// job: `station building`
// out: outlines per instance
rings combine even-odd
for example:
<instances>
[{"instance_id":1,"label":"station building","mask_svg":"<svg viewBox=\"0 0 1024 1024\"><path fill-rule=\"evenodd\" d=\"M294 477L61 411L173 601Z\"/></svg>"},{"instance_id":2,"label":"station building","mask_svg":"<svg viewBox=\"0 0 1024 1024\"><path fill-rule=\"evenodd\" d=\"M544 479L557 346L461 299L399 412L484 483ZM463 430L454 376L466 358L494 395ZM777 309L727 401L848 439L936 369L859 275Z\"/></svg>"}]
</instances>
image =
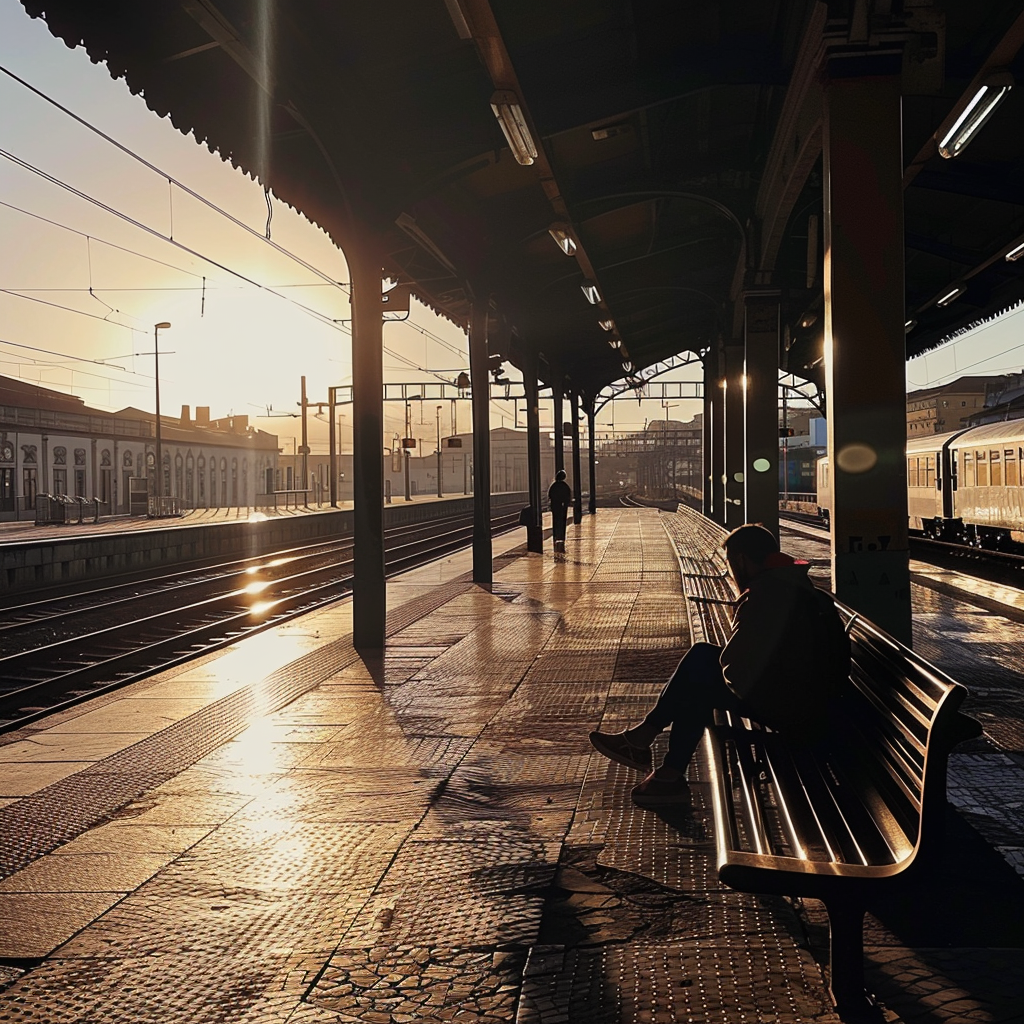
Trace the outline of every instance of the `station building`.
<instances>
[{"instance_id":1,"label":"station building","mask_svg":"<svg viewBox=\"0 0 1024 1024\"><path fill-rule=\"evenodd\" d=\"M0 521L32 518L39 494L67 495L100 500L106 513L130 513L131 480L147 479L149 492L155 493L156 445L154 415L131 407L113 413L88 407L81 398L10 378L0 376ZM174 497L181 508L245 507L254 503L255 495L273 481L278 451L276 436L251 428L245 415L211 420L208 407L197 407L194 420L187 405L178 418L162 416L163 495Z\"/></svg>"}]
</instances>

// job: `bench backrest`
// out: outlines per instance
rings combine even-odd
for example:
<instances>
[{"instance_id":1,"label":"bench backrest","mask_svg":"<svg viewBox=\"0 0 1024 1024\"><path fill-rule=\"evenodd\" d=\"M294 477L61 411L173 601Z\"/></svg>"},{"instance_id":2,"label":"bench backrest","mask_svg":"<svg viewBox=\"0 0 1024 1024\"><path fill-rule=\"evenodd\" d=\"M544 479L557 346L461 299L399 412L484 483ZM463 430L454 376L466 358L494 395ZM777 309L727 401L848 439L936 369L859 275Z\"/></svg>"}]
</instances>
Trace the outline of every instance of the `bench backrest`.
<instances>
[{"instance_id":1,"label":"bench backrest","mask_svg":"<svg viewBox=\"0 0 1024 1024\"><path fill-rule=\"evenodd\" d=\"M919 847L923 833L929 829L941 830L946 796L946 759L955 743L979 732L978 725L958 712L967 690L839 601L835 603L848 623L853 655L850 677L850 692L844 701L843 720L847 733L844 751L871 780L886 805L879 812L895 820L911 847Z\"/></svg>"}]
</instances>

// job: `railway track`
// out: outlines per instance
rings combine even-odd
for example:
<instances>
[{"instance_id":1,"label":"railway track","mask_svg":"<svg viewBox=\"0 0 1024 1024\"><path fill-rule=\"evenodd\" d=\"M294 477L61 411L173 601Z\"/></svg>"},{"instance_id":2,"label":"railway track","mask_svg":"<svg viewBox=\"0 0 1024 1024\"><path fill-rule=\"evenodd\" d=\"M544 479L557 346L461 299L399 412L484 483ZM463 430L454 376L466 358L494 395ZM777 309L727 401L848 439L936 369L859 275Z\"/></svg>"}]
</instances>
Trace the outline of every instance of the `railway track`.
<instances>
[{"instance_id":1,"label":"railway track","mask_svg":"<svg viewBox=\"0 0 1024 1024\"><path fill-rule=\"evenodd\" d=\"M7 605L0 626L0 732L16 729L63 708L209 652L350 594L352 582L352 538L348 537L250 559L233 561L200 570L165 574L153 579L79 589L75 593ZM393 575L466 546L472 539L471 513L386 530L386 575ZM492 535L518 527L519 504L497 507L492 516Z\"/></svg>"},{"instance_id":2,"label":"railway track","mask_svg":"<svg viewBox=\"0 0 1024 1024\"><path fill-rule=\"evenodd\" d=\"M972 563L972 570L982 570L985 577L995 582L1010 582L1015 585L1019 584L1019 574L1024 568L1024 554L969 546L912 534L910 538L910 549L913 556L921 560L941 565L952 565L966 561ZM785 526L802 528L809 536L828 538L828 529L821 525L817 517L797 513L780 513L780 523Z\"/></svg>"}]
</instances>

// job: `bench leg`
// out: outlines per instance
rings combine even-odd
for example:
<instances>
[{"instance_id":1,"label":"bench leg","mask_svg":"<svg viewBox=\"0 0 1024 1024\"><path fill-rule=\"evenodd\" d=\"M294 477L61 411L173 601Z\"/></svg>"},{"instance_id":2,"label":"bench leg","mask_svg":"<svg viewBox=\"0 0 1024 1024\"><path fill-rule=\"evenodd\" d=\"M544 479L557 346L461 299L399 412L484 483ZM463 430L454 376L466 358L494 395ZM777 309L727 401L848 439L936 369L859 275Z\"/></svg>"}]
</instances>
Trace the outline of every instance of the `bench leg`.
<instances>
[{"instance_id":1,"label":"bench leg","mask_svg":"<svg viewBox=\"0 0 1024 1024\"><path fill-rule=\"evenodd\" d=\"M830 948L830 982L829 991L838 1015L843 1021L854 1022L876 1021L881 1019L878 1007L865 989L863 966L863 924L864 908L859 902L836 900L825 902L829 920Z\"/></svg>"}]
</instances>

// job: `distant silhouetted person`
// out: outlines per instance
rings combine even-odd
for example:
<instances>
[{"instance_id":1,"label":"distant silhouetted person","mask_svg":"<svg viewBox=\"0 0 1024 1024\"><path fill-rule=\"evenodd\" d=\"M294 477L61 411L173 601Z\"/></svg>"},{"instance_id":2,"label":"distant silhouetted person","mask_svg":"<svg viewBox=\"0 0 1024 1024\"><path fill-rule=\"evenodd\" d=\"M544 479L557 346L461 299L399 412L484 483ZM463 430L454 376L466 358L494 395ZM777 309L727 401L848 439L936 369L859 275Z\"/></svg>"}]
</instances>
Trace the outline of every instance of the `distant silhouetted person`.
<instances>
[{"instance_id":1,"label":"distant silhouetted person","mask_svg":"<svg viewBox=\"0 0 1024 1024\"><path fill-rule=\"evenodd\" d=\"M632 792L634 802L642 807L689 802L684 773L707 725L712 722L715 709L734 710L776 730L799 745L823 741L836 718L836 706L850 666L850 644L831 597L808 578L809 563L781 553L774 535L762 526L749 523L733 531L723 542L728 564L741 593L734 606L732 634L724 648L708 643L695 643L678 664L656 704L640 724L619 734L590 733L592 745L611 760L649 774ZM661 766L653 770L651 747L657 735L671 726L668 750Z\"/></svg>"},{"instance_id":2,"label":"distant silhouetted person","mask_svg":"<svg viewBox=\"0 0 1024 1024\"><path fill-rule=\"evenodd\" d=\"M568 509L573 500L573 493L566 481L566 471L558 470L554 481L549 488L548 496L552 513L553 531L553 546L556 551L565 551L565 545L567 518Z\"/></svg>"}]
</instances>

